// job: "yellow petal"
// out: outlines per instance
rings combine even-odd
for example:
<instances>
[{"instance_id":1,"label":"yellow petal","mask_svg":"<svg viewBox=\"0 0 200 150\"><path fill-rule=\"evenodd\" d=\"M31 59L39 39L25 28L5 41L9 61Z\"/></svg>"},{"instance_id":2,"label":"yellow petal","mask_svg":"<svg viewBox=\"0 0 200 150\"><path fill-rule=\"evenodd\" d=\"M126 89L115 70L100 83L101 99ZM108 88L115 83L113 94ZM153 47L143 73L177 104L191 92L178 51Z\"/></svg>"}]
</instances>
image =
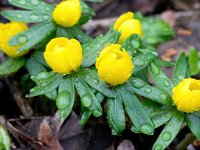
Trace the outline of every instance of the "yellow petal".
<instances>
[{"instance_id":1,"label":"yellow petal","mask_svg":"<svg viewBox=\"0 0 200 150\"><path fill-rule=\"evenodd\" d=\"M44 55L44 57L48 65L52 68L54 72L57 72L63 74L69 74L73 71L76 71L80 66L82 62L82 49L80 44L77 40L73 39L69 39L62 37L60 38L55 38L53 39L47 44L46 49Z\"/></svg>"},{"instance_id":2,"label":"yellow petal","mask_svg":"<svg viewBox=\"0 0 200 150\"><path fill-rule=\"evenodd\" d=\"M126 13L121 15L116 21L114 25L114 29L119 29L119 28L123 22L129 20L133 19L134 14L132 12L128 12Z\"/></svg>"},{"instance_id":3,"label":"yellow petal","mask_svg":"<svg viewBox=\"0 0 200 150\"><path fill-rule=\"evenodd\" d=\"M178 110L183 112L190 113L200 110L200 80L196 80L191 78L189 78L181 81L177 86L173 88L172 92L173 94L172 98L174 103L177 107Z\"/></svg>"},{"instance_id":4,"label":"yellow petal","mask_svg":"<svg viewBox=\"0 0 200 150\"><path fill-rule=\"evenodd\" d=\"M68 1L64 1L57 5L54 11L53 10L53 15L52 15L55 22L60 25L64 27L70 27L76 24L79 20L81 16L81 10L80 1L78 0L66 0Z\"/></svg>"},{"instance_id":5,"label":"yellow petal","mask_svg":"<svg viewBox=\"0 0 200 150\"><path fill-rule=\"evenodd\" d=\"M11 38L15 35L28 29L27 25L25 23L15 22L12 21L11 23L1 24L0 25L0 49L9 56L12 57L18 57L23 55L27 53L29 51L23 52L18 53L17 50L24 44L20 44L19 46L10 46L8 42L9 42L10 38Z\"/></svg>"},{"instance_id":6,"label":"yellow petal","mask_svg":"<svg viewBox=\"0 0 200 150\"><path fill-rule=\"evenodd\" d=\"M122 84L128 80L132 73L133 68L133 64L131 58L127 52L123 49L123 51L120 51L121 45L117 44L112 44L104 48L97 59L96 66L98 70L98 74L101 79L112 86L119 85L117 84Z\"/></svg>"}]
</instances>

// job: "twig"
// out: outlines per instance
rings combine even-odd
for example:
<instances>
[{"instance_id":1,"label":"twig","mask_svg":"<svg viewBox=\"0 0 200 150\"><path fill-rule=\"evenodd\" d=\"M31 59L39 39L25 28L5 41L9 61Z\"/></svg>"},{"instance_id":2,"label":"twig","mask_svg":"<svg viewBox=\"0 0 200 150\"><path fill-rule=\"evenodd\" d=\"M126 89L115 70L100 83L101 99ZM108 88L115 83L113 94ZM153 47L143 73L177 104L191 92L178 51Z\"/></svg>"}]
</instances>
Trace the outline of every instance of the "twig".
<instances>
[{"instance_id":1,"label":"twig","mask_svg":"<svg viewBox=\"0 0 200 150\"><path fill-rule=\"evenodd\" d=\"M193 142L196 138L192 133L188 133L190 134L187 134L183 140L177 145L176 150L185 150L189 144Z\"/></svg>"}]
</instances>

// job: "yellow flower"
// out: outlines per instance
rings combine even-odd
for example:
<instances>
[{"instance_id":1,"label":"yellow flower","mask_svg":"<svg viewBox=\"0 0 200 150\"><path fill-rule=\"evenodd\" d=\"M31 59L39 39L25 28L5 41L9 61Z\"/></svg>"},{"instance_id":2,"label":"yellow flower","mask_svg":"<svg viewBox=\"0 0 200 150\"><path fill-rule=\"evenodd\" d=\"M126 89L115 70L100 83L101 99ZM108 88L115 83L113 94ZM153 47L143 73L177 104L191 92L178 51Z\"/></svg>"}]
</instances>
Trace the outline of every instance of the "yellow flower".
<instances>
[{"instance_id":1,"label":"yellow flower","mask_svg":"<svg viewBox=\"0 0 200 150\"><path fill-rule=\"evenodd\" d=\"M128 53L127 53L124 48L121 52L121 49L120 51L121 45L117 44L111 44L103 49L100 54L96 61L96 67L98 70L98 74L101 79L107 83L113 86L120 84L122 84L128 80L131 75L134 66Z\"/></svg>"},{"instance_id":2,"label":"yellow flower","mask_svg":"<svg viewBox=\"0 0 200 150\"><path fill-rule=\"evenodd\" d=\"M200 110L200 80L196 80L191 78L187 78L187 79L182 80L177 86L173 88L172 93L173 91L173 95L172 98L174 103L177 107L178 110L182 112L191 113Z\"/></svg>"},{"instance_id":3,"label":"yellow flower","mask_svg":"<svg viewBox=\"0 0 200 150\"><path fill-rule=\"evenodd\" d=\"M140 21L137 19L133 19L134 14L132 12L128 12L126 13L121 15L117 20L114 25L114 29L115 29L122 33L121 34L120 38L118 42L121 43L128 37L132 34L137 34L141 36L142 36L142 27Z\"/></svg>"},{"instance_id":4,"label":"yellow flower","mask_svg":"<svg viewBox=\"0 0 200 150\"><path fill-rule=\"evenodd\" d=\"M70 27L76 24L79 20L81 16L81 9L80 0L66 0L68 1L64 1L57 5L54 11L53 12L53 19L57 24L62 26L65 27Z\"/></svg>"},{"instance_id":5,"label":"yellow flower","mask_svg":"<svg viewBox=\"0 0 200 150\"><path fill-rule=\"evenodd\" d=\"M20 53L16 51L23 45L15 46L10 46L9 43L8 43L11 38L15 35L28 29L27 25L25 23L15 22L10 22L12 23L8 23L4 24L0 23L0 49L9 56L12 57L18 57L23 55L28 52L27 51L25 52L20 52Z\"/></svg>"},{"instance_id":6,"label":"yellow flower","mask_svg":"<svg viewBox=\"0 0 200 150\"><path fill-rule=\"evenodd\" d=\"M52 68L54 72L57 72L63 74L69 74L73 71L76 71L80 66L82 62L82 49L80 43L75 39L69 39L62 37L58 38L55 38L53 39L47 44L46 49L44 55L44 57L48 65Z\"/></svg>"}]
</instances>

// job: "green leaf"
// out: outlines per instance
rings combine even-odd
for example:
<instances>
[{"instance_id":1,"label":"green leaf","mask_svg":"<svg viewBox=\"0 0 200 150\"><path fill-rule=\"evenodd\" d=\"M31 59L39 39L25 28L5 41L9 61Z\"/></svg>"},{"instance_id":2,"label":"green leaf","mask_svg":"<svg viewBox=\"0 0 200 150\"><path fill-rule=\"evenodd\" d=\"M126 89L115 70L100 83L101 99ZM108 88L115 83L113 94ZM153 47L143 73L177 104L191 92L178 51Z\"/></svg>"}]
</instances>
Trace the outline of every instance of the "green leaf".
<instances>
[{"instance_id":1,"label":"green leaf","mask_svg":"<svg viewBox=\"0 0 200 150\"><path fill-rule=\"evenodd\" d=\"M131 77L129 80L128 84L127 85L130 90L139 95L147 98L153 101L163 104L171 104L171 99L169 95L163 91L155 87L148 84L142 80L138 78L134 77Z\"/></svg>"},{"instance_id":2,"label":"green leaf","mask_svg":"<svg viewBox=\"0 0 200 150\"><path fill-rule=\"evenodd\" d=\"M10 144L11 146L10 138L7 132L4 128L4 127L0 125L0 149L3 150L10 150Z\"/></svg>"},{"instance_id":3,"label":"green leaf","mask_svg":"<svg viewBox=\"0 0 200 150\"><path fill-rule=\"evenodd\" d=\"M189 63L191 75L195 75L199 73L200 71L200 57L198 53L198 50L194 48L192 48L189 53Z\"/></svg>"},{"instance_id":4,"label":"green leaf","mask_svg":"<svg viewBox=\"0 0 200 150\"><path fill-rule=\"evenodd\" d=\"M82 0L80 0L82 12L82 15L90 16L94 16L95 14L95 13L91 7L86 3Z\"/></svg>"},{"instance_id":5,"label":"green leaf","mask_svg":"<svg viewBox=\"0 0 200 150\"><path fill-rule=\"evenodd\" d=\"M187 72L189 68L187 59L186 58L184 53L181 53L179 57L176 62L174 69L173 76L174 86L175 86L182 80L187 77Z\"/></svg>"},{"instance_id":6,"label":"green leaf","mask_svg":"<svg viewBox=\"0 0 200 150\"><path fill-rule=\"evenodd\" d=\"M151 77L158 87L169 94L172 95L172 91L173 85L169 78L166 75L162 70L155 62L151 62L149 66L149 70Z\"/></svg>"},{"instance_id":7,"label":"green leaf","mask_svg":"<svg viewBox=\"0 0 200 150\"><path fill-rule=\"evenodd\" d=\"M80 95L82 104L83 104L87 105L89 110L92 112L95 117L98 117L102 115L102 110L101 106L99 102L95 96L92 91L84 80L81 78L76 77L75 82L75 86L79 95ZM86 102L82 100L87 100Z\"/></svg>"},{"instance_id":8,"label":"green leaf","mask_svg":"<svg viewBox=\"0 0 200 150\"><path fill-rule=\"evenodd\" d=\"M56 30L56 27L54 23L52 22L43 22L25 31L18 34L11 38L11 40L9 42L10 45L13 46L17 46L21 44L23 44L18 50L19 52L26 51L30 49L34 46L42 41L50 35Z\"/></svg>"},{"instance_id":9,"label":"green leaf","mask_svg":"<svg viewBox=\"0 0 200 150\"><path fill-rule=\"evenodd\" d=\"M123 100L124 105L127 113L131 121L138 130L143 133L148 135L152 135L154 132L154 126L151 120L148 115L145 111L142 105L138 99L135 95L134 93L129 91L129 87L127 87L121 86L118 92L119 92Z\"/></svg>"},{"instance_id":10,"label":"green leaf","mask_svg":"<svg viewBox=\"0 0 200 150\"><path fill-rule=\"evenodd\" d=\"M141 20L143 33L142 39L146 41L148 43L152 45L154 45L160 43L165 42L169 40L174 36L174 32L172 28L171 28L169 24L160 19L156 18L149 17L145 17Z\"/></svg>"},{"instance_id":11,"label":"green leaf","mask_svg":"<svg viewBox=\"0 0 200 150\"><path fill-rule=\"evenodd\" d=\"M108 97L113 98L116 96L114 92L112 91L114 90L110 90L108 85L101 80L98 75L97 71L92 69L85 68L83 69L79 72L81 77L91 86L98 91Z\"/></svg>"},{"instance_id":12,"label":"green leaf","mask_svg":"<svg viewBox=\"0 0 200 150\"><path fill-rule=\"evenodd\" d=\"M72 110L74 104L75 98L75 90L73 81L74 80L70 77L65 78L67 77L63 78L62 77L61 85L60 83L58 93L60 93L64 91L66 91L70 93L70 99L69 103L70 102L68 106L64 109L63 110L59 110L61 119L63 121L68 117Z\"/></svg>"},{"instance_id":13,"label":"green leaf","mask_svg":"<svg viewBox=\"0 0 200 150\"><path fill-rule=\"evenodd\" d=\"M32 57L28 59L25 66L26 66L26 68L31 76L34 76L41 72L46 71L45 67L42 65L37 61L33 58Z\"/></svg>"},{"instance_id":14,"label":"green leaf","mask_svg":"<svg viewBox=\"0 0 200 150\"><path fill-rule=\"evenodd\" d=\"M175 65L175 63L174 62L166 61L159 58L155 58L154 60L156 64L160 65L158 66L171 67Z\"/></svg>"},{"instance_id":15,"label":"green leaf","mask_svg":"<svg viewBox=\"0 0 200 150\"><path fill-rule=\"evenodd\" d=\"M12 58L8 57L1 65L0 63L0 74L1 76L6 75L7 75L17 72L25 63L25 58L23 57L16 58Z\"/></svg>"},{"instance_id":16,"label":"green leaf","mask_svg":"<svg viewBox=\"0 0 200 150\"><path fill-rule=\"evenodd\" d=\"M81 118L80 123L82 126L85 125L88 120L92 114L92 112L88 109L86 109L82 115ZM95 94L95 95L97 99L99 102L99 103L103 103L102 102L105 97L104 95L98 92Z\"/></svg>"},{"instance_id":17,"label":"green leaf","mask_svg":"<svg viewBox=\"0 0 200 150\"><path fill-rule=\"evenodd\" d=\"M125 113L124 111L122 99L120 94L118 93L117 97L116 99L112 99L108 98L107 101L107 117L109 125L110 126L112 130L112 134L115 135L117 135L121 133L125 128Z\"/></svg>"},{"instance_id":18,"label":"green leaf","mask_svg":"<svg viewBox=\"0 0 200 150\"><path fill-rule=\"evenodd\" d=\"M185 114L185 120L188 126L194 135L199 139L200 139L200 129L199 127L200 123L200 117L196 116L198 115L192 114Z\"/></svg>"},{"instance_id":19,"label":"green leaf","mask_svg":"<svg viewBox=\"0 0 200 150\"><path fill-rule=\"evenodd\" d=\"M50 14L44 12L34 11L30 11L14 10L5 10L1 12L1 15L4 17L9 20L21 22L33 23L38 22L43 22L51 19L51 18Z\"/></svg>"},{"instance_id":20,"label":"green leaf","mask_svg":"<svg viewBox=\"0 0 200 150\"><path fill-rule=\"evenodd\" d=\"M106 45L107 44L112 43L116 43L118 40L120 34L119 32L115 30L110 30L112 31L109 31L106 35L97 37L97 38L89 42L82 45L83 51L83 59L82 66L84 67L88 67L92 65L96 62L96 58L97 58L100 52Z\"/></svg>"},{"instance_id":21,"label":"green leaf","mask_svg":"<svg viewBox=\"0 0 200 150\"><path fill-rule=\"evenodd\" d=\"M57 29L56 33L57 31L56 36L59 37L65 37L70 39L74 37L72 34L70 29L69 28L65 28L57 25Z\"/></svg>"},{"instance_id":22,"label":"green leaf","mask_svg":"<svg viewBox=\"0 0 200 150\"><path fill-rule=\"evenodd\" d=\"M171 143L178 133L180 129L183 122L184 117L183 114L177 111L176 111L173 117L165 127L159 136L155 143L153 147L153 150L162 149L164 149Z\"/></svg>"},{"instance_id":23,"label":"green leaf","mask_svg":"<svg viewBox=\"0 0 200 150\"><path fill-rule=\"evenodd\" d=\"M142 42L139 36L135 34L133 34L129 36L122 44L122 48L124 48L127 52L133 56L137 53L138 49L140 46Z\"/></svg>"},{"instance_id":24,"label":"green leaf","mask_svg":"<svg viewBox=\"0 0 200 150\"><path fill-rule=\"evenodd\" d=\"M92 40L92 38L84 32L78 27L76 26L74 26L70 28L71 32L75 38L79 40L79 41L83 43L88 42Z\"/></svg>"},{"instance_id":25,"label":"green leaf","mask_svg":"<svg viewBox=\"0 0 200 150\"><path fill-rule=\"evenodd\" d=\"M144 108L146 112L152 120L153 124L154 124L155 128L157 128L164 124L171 119L173 115L173 111L168 107L159 104L152 101L146 100L145 100L141 102L143 107Z\"/></svg>"},{"instance_id":26,"label":"green leaf","mask_svg":"<svg viewBox=\"0 0 200 150\"><path fill-rule=\"evenodd\" d=\"M43 1L43 0L8 0L8 2L12 5L22 8L32 10L41 11L50 13L54 10L55 6L52 4L48 4Z\"/></svg>"},{"instance_id":27,"label":"green leaf","mask_svg":"<svg viewBox=\"0 0 200 150\"><path fill-rule=\"evenodd\" d=\"M150 52L149 52L142 54L141 54L135 57L133 57L134 70L133 73L136 73L141 70L147 67L150 62L157 56L157 53L154 51Z\"/></svg>"},{"instance_id":28,"label":"green leaf","mask_svg":"<svg viewBox=\"0 0 200 150\"><path fill-rule=\"evenodd\" d=\"M41 79L36 79L38 78L37 76L33 76L31 79L35 81L38 81L38 85L30 90L30 94L25 96L28 97L32 97L44 94L52 91L58 87L62 80L61 80L63 75L56 73L54 73L50 72L50 76L48 77L45 76L44 80L43 78L42 80L43 76Z\"/></svg>"},{"instance_id":29,"label":"green leaf","mask_svg":"<svg viewBox=\"0 0 200 150\"><path fill-rule=\"evenodd\" d=\"M33 52L31 56L33 59L42 65L48 68L49 68L49 66L46 62L44 58L44 51L39 51L37 50Z\"/></svg>"}]
</instances>

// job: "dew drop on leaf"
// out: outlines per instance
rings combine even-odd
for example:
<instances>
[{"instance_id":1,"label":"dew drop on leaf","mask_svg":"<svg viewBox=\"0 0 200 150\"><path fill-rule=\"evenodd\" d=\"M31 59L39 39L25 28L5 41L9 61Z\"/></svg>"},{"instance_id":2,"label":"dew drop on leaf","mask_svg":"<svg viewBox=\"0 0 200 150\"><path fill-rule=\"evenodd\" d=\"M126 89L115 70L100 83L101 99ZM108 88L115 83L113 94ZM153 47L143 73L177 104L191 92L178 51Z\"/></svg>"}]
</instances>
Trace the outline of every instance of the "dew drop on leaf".
<instances>
[{"instance_id":1,"label":"dew drop on leaf","mask_svg":"<svg viewBox=\"0 0 200 150\"><path fill-rule=\"evenodd\" d=\"M131 82L133 87L134 86L136 88L141 88L145 86L145 83L141 80L132 79Z\"/></svg>"},{"instance_id":2,"label":"dew drop on leaf","mask_svg":"<svg viewBox=\"0 0 200 150\"><path fill-rule=\"evenodd\" d=\"M164 82L164 84L166 87L170 86L170 84L169 80L166 79Z\"/></svg>"},{"instance_id":3,"label":"dew drop on leaf","mask_svg":"<svg viewBox=\"0 0 200 150\"><path fill-rule=\"evenodd\" d=\"M20 35L19 37L18 35L17 42L20 44L22 44L27 42L28 41L28 37L25 35Z\"/></svg>"},{"instance_id":4,"label":"dew drop on leaf","mask_svg":"<svg viewBox=\"0 0 200 150\"><path fill-rule=\"evenodd\" d=\"M160 94L160 96L159 96L161 100L164 100L168 97L164 94Z\"/></svg>"},{"instance_id":5,"label":"dew drop on leaf","mask_svg":"<svg viewBox=\"0 0 200 150\"><path fill-rule=\"evenodd\" d=\"M39 17L35 14L31 14L30 17L31 20L37 20L38 18Z\"/></svg>"},{"instance_id":6,"label":"dew drop on leaf","mask_svg":"<svg viewBox=\"0 0 200 150\"><path fill-rule=\"evenodd\" d=\"M91 106L92 102L92 99L90 95L86 93L81 96L81 101L83 105L83 106L87 107Z\"/></svg>"},{"instance_id":7,"label":"dew drop on leaf","mask_svg":"<svg viewBox=\"0 0 200 150\"><path fill-rule=\"evenodd\" d=\"M19 3L22 5L26 4L26 1L24 0L19 0Z\"/></svg>"},{"instance_id":8,"label":"dew drop on leaf","mask_svg":"<svg viewBox=\"0 0 200 150\"><path fill-rule=\"evenodd\" d=\"M171 133L167 131L163 133L162 136L162 140L167 141L169 141L170 140L172 135L171 134Z\"/></svg>"},{"instance_id":9,"label":"dew drop on leaf","mask_svg":"<svg viewBox=\"0 0 200 150\"><path fill-rule=\"evenodd\" d=\"M134 61L134 65L135 65L139 67L143 66L144 64L143 60L139 59L137 59Z\"/></svg>"},{"instance_id":10,"label":"dew drop on leaf","mask_svg":"<svg viewBox=\"0 0 200 150\"><path fill-rule=\"evenodd\" d=\"M140 129L142 133L149 135L152 135L154 130L154 129L151 124L147 123L143 123L143 124L139 126Z\"/></svg>"},{"instance_id":11,"label":"dew drop on leaf","mask_svg":"<svg viewBox=\"0 0 200 150\"><path fill-rule=\"evenodd\" d=\"M60 92L56 99L56 104L59 110L60 109L61 110L67 108L67 106L69 106L71 100L71 96L69 92L65 90L66 91L62 91L61 94Z\"/></svg>"},{"instance_id":12,"label":"dew drop on leaf","mask_svg":"<svg viewBox=\"0 0 200 150\"><path fill-rule=\"evenodd\" d=\"M150 68L153 74L154 73L156 75L158 75L160 73L160 69L159 68L156 64L152 63L150 64Z\"/></svg>"},{"instance_id":13,"label":"dew drop on leaf","mask_svg":"<svg viewBox=\"0 0 200 150\"><path fill-rule=\"evenodd\" d=\"M39 0L32 0L30 1L32 5L39 5Z\"/></svg>"},{"instance_id":14,"label":"dew drop on leaf","mask_svg":"<svg viewBox=\"0 0 200 150\"><path fill-rule=\"evenodd\" d=\"M158 144L154 147L154 149L152 150L163 150L163 149L162 145Z\"/></svg>"},{"instance_id":15,"label":"dew drop on leaf","mask_svg":"<svg viewBox=\"0 0 200 150\"><path fill-rule=\"evenodd\" d=\"M148 94L152 92L152 89L150 88L146 88L145 90L145 94L146 93Z\"/></svg>"}]
</instances>

